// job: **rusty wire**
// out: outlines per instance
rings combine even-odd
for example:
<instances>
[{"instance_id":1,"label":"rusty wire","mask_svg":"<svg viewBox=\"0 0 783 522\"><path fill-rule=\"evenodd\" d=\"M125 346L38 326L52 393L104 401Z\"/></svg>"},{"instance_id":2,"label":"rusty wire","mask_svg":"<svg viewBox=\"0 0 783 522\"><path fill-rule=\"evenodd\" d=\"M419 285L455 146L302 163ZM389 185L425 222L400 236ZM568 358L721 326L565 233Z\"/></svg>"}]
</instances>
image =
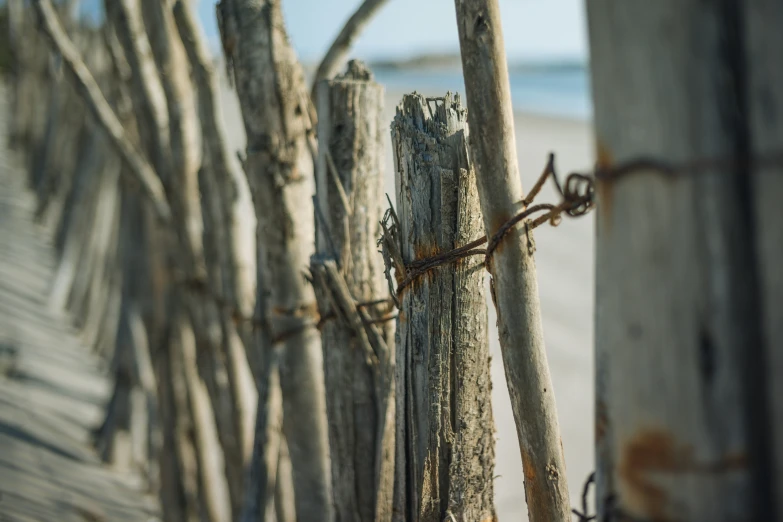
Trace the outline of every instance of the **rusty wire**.
<instances>
[{"instance_id":1,"label":"rusty wire","mask_svg":"<svg viewBox=\"0 0 783 522\"><path fill-rule=\"evenodd\" d=\"M567 175L564 185L560 183L555 166L555 155L550 153L544 169L529 193L520 203L524 207L523 211L515 215L503 224L489 240L484 236L458 248L426 258L414 261L405 265L405 274L398 283L396 293L398 297L404 289L421 276L433 269L470 256L484 255L488 267L492 255L504 238L518 223L525 221L528 232L548 222L553 226L559 225L563 212L571 217L578 217L587 214L594 206L595 189L594 184L595 176L575 172ZM549 178L553 180L555 187L561 198L561 202L557 204L545 203L531 205ZM537 214L542 214L534 219L528 219ZM478 248L487 243L486 249Z\"/></svg>"},{"instance_id":2,"label":"rusty wire","mask_svg":"<svg viewBox=\"0 0 783 522\"><path fill-rule=\"evenodd\" d=\"M272 329L263 318L255 316L245 316L232 304L224 297L213 291L205 278L182 278L175 280L175 285L182 287L185 291L196 293L201 297L209 300L219 308L227 312L235 325L248 324L253 332L262 331L268 331ZM322 330L325 324L336 318L336 314L332 312L324 315L308 314L312 320L301 325L278 333L269 340L273 345L284 341L302 332L308 328L313 327L318 330ZM397 315L391 312L394 302L391 298L357 302L354 304L358 308L368 308L386 305L386 309L378 311L378 317L365 321L369 325L382 324L396 319ZM291 317L299 314L295 311L290 313Z\"/></svg>"},{"instance_id":3,"label":"rusty wire","mask_svg":"<svg viewBox=\"0 0 783 522\"><path fill-rule=\"evenodd\" d=\"M592 522L596 521L605 522L652 522L648 519L644 519L631 515L619 506L617 500L617 496L611 493L605 496L602 503L602 513L589 514L588 501L590 490L596 486L596 472L592 471L588 476L582 488L581 501L581 509L572 508L571 512L576 518L578 522Z\"/></svg>"},{"instance_id":4,"label":"rusty wire","mask_svg":"<svg viewBox=\"0 0 783 522\"><path fill-rule=\"evenodd\" d=\"M572 508L572 513L578 518L578 522L590 522L597 519L597 515L588 515L588 498L590 489L595 483L596 477L596 473L592 472L588 477L583 487L581 499L581 511L576 509Z\"/></svg>"},{"instance_id":5,"label":"rusty wire","mask_svg":"<svg viewBox=\"0 0 783 522\"><path fill-rule=\"evenodd\" d=\"M473 255L484 255L488 267L492 255L510 230L521 222L525 221L527 233L548 222L553 226L558 226L564 213L570 217L581 217L595 207L596 181L609 182L642 172L654 173L669 178L675 178L688 175L700 175L721 170L732 164L747 168L776 167L783 165L783 152L777 152L746 159L746 164L741 163L740 158L725 157L705 158L676 163L645 156L637 157L611 166L596 165L592 172L570 172L565 179L565 183L561 184L555 166L555 155L550 153L544 169L529 193L520 203L524 209L504 223L489 240L484 236L455 249L409 263L404 265L404 275L398 278L395 300L407 286L430 270ZM561 199L558 204L544 203L532 205L546 181L551 178ZM541 215L531 220L536 213ZM486 249L479 248L486 243Z\"/></svg>"},{"instance_id":6,"label":"rusty wire","mask_svg":"<svg viewBox=\"0 0 783 522\"><path fill-rule=\"evenodd\" d=\"M550 153L543 170L528 194L520 203L524 209L504 223L489 240L484 236L460 247L406 264L397 259L394 267L397 272L397 287L391 298L367 303L355 303L359 307L383 303L394 304L399 308L399 297L404 289L424 274L438 267L475 255L484 255L487 267L493 254L507 234L520 222L524 222L527 233L548 222L555 227L561 222L563 214L572 217L580 217L590 212L595 206L596 181L603 182L614 181L641 172L650 172L669 178L674 178L686 175L700 175L718 170L733 162L738 162L737 158L703 158L685 162L675 163L643 156L610 166L597 165L591 173L570 172L562 185L555 166L555 155ZM228 309L235 324L250 323L254 330L265 328L264 321L256 317L245 317L221 296L210 290L207 280L186 278L177 282L189 290L208 296L222 309ZM783 152L760 155L749 159L747 167L778 167L783 165ZM558 204L546 203L532 204L550 177L561 199ZM396 315L385 313L380 317L372 320L371 325L396 319ZM320 329L331 318L331 314L318 319L313 325ZM396 223L396 216L390 206L387 213ZM388 270L392 267L387 264L387 278L392 282ZM282 336L287 337L296 333L284 332ZM391 232L384 227L384 237ZM399 252L392 252L392 257L399 257ZM393 243L399 238L390 238Z\"/></svg>"}]
</instances>

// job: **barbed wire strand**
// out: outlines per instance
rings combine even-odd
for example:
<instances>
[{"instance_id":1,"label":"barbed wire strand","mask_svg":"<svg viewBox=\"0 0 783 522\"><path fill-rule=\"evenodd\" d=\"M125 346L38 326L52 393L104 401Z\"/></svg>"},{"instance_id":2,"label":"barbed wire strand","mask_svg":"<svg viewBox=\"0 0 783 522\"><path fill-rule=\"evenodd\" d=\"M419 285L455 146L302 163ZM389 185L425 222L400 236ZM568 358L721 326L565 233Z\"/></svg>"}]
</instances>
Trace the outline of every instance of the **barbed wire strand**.
<instances>
[{"instance_id":1,"label":"barbed wire strand","mask_svg":"<svg viewBox=\"0 0 783 522\"><path fill-rule=\"evenodd\" d=\"M609 182L643 172L653 173L671 178L714 173L739 160L731 157L702 158L678 163L670 162L651 157L641 156L610 166L596 165L592 172L570 172L565 179L565 183L561 183L555 167L555 155L550 153L544 169L525 198L520 203L524 209L504 223L489 240L484 236L458 248L406 264L404 276L398 278L396 298L414 281L426 273L440 266L474 255L484 255L488 266L491 257L509 231L521 222L527 220L527 233L548 222L555 227L560 223L563 214L573 217L583 216L595 207L596 181ZM783 167L783 152L767 153L750 159L749 164L743 166L748 168ZM559 204L544 203L531 205L550 177L562 199ZM545 212L537 218L529 220L534 214ZM478 248L487 243L486 249Z\"/></svg>"}]
</instances>

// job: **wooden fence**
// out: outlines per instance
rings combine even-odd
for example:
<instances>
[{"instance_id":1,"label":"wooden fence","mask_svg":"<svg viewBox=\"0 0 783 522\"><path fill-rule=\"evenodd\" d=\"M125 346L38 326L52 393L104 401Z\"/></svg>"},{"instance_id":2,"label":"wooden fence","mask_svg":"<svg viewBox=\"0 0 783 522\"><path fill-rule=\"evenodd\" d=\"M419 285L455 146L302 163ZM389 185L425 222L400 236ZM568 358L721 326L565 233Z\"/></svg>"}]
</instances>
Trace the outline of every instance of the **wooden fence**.
<instances>
[{"instance_id":1,"label":"wooden fence","mask_svg":"<svg viewBox=\"0 0 783 522\"><path fill-rule=\"evenodd\" d=\"M356 36L384 0L366 0L347 22L309 87L285 31L280 0L221 0L217 12L227 69L240 102L248 146L240 157L228 150L214 65L189 0L105 0L105 23L92 28L71 17L71 3L8 1L13 66L7 76L14 93L11 140L29 159L29 185L38 197L37 219L51 231L59 256L50 305L70 310L75 325L114 375L114 394L94 441L104 461L144 476L146 487L158 494L166 521L494 521L494 450L484 271L490 271L506 376L524 468L524 495L533 521L591 520L587 504L572 512L540 316L534 258L534 229L598 209L596 356L597 516L603 520L783 520L783 414L779 378L783 373L783 284L777 264L783 243L781 133L780 63L783 10L770 0L745 3L662 0L658 2L596 0L588 3L598 158L596 169L558 179L552 155L541 177L525 196L519 182L509 85L497 0L455 0L468 107L454 94L432 99L406 95L391 126L395 160L396 206L382 212L383 89L364 65L352 60L344 74L334 77ZM561 199L550 203L535 199L546 181L553 179ZM252 195L253 213L241 212L241 192ZM249 230L256 255L243 257Z\"/></svg>"}]
</instances>

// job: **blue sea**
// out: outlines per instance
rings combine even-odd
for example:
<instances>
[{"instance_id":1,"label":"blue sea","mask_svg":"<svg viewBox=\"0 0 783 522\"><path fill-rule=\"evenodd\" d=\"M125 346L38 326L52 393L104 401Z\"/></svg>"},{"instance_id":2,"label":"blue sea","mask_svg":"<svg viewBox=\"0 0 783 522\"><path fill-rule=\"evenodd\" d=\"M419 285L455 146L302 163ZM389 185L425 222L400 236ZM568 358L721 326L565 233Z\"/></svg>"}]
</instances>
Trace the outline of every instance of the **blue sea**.
<instances>
[{"instance_id":1,"label":"blue sea","mask_svg":"<svg viewBox=\"0 0 783 522\"><path fill-rule=\"evenodd\" d=\"M592 105L589 74L587 67L573 67L561 68L553 67L516 70L510 70L510 78L512 101L515 111L582 120L592 119ZM374 71L376 81L385 85L388 92L409 92L414 90L427 96L442 96L446 91L459 92L464 96L465 89L461 71L446 69L388 69L382 68Z\"/></svg>"}]
</instances>

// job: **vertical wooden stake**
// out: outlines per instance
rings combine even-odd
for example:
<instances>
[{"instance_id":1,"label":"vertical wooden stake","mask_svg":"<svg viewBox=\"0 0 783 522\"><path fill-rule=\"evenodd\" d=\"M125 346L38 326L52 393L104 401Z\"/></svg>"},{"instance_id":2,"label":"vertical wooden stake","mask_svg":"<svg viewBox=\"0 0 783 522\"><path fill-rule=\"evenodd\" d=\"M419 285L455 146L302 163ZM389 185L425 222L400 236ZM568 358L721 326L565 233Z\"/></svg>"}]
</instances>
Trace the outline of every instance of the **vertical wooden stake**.
<instances>
[{"instance_id":1,"label":"vertical wooden stake","mask_svg":"<svg viewBox=\"0 0 783 522\"><path fill-rule=\"evenodd\" d=\"M318 233L317 252L311 263L322 320L322 339L329 426L335 520L391 521L394 417L393 390L393 322L388 320L392 307L384 277L383 261L377 250L383 199L383 87L373 81L370 71L362 63L351 61L344 76L318 83L318 151L316 208ZM382 321L371 325L365 319Z\"/></svg>"},{"instance_id":2,"label":"vertical wooden stake","mask_svg":"<svg viewBox=\"0 0 783 522\"><path fill-rule=\"evenodd\" d=\"M524 222L507 234L493 254L488 268L492 276L493 301L496 305L503 361L518 435L524 470L526 499L531 520L535 522L567 521L571 519L566 471L555 400L544 343L531 232L526 234ZM455 0L470 123L473 131L470 147L475 165L486 234L491 238L505 222L521 210L523 195L517 161L513 114L498 0Z\"/></svg>"},{"instance_id":3,"label":"vertical wooden stake","mask_svg":"<svg viewBox=\"0 0 783 522\"><path fill-rule=\"evenodd\" d=\"M259 300L264 303L265 320L273 346L279 353L279 367L283 406L283 429L292 465L297 519L302 522L331 522L331 482L322 352L317 324L319 318L313 289L306 279L305 271L314 252L314 215L312 197L314 186L314 164L308 145L307 107L301 102L308 99L302 69L288 40L280 0L222 0L220 4L224 30L223 37L226 55L234 55L233 68L247 136L247 157L245 168L255 205L258 235L259 263L264 278L259 280Z\"/></svg>"},{"instance_id":4,"label":"vertical wooden stake","mask_svg":"<svg viewBox=\"0 0 783 522\"><path fill-rule=\"evenodd\" d=\"M397 418L394 517L395 521L495 520L493 489L494 448L486 301L484 291L482 257L472 256L424 273L401 290L397 340ZM467 115L457 95L429 101L417 94L404 96L392 126L392 138L395 155L395 176L401 257L405 264L462 246L481 235L482 225L474 171L468 154Z\"/></svg>"}]
</instances>

